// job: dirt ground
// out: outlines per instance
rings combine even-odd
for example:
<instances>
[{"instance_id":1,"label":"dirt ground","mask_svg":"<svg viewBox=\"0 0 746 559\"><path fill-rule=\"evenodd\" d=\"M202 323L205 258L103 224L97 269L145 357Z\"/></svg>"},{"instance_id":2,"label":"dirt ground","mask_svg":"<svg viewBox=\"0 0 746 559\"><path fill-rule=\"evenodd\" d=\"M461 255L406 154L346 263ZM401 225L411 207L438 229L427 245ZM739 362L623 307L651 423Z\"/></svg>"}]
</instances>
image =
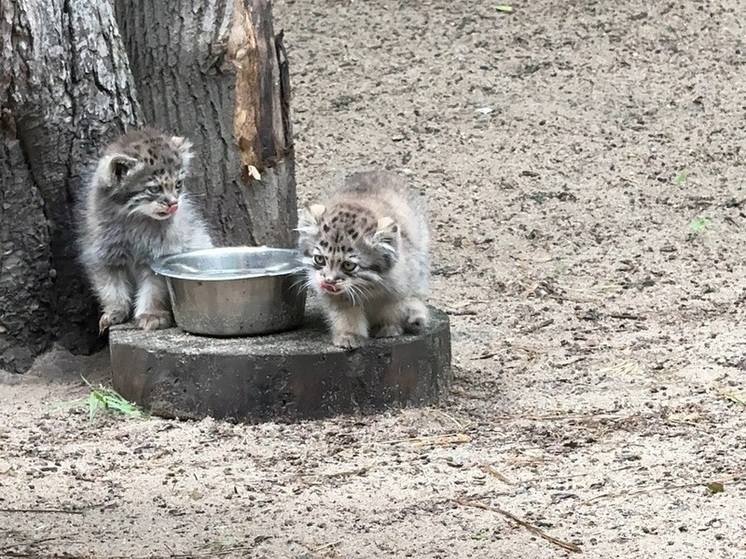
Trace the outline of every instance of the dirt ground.
<instances>
[{"instance_id":1,"label":"dirt ground","mask_svg":"<svg viewBox=\"0 0 746 559\"><path fill-rule=\"evenodd\" d=\"M575 555L505 516L505 511L594 558L746 558L746 405L735 400L746 393L744 339L746 226L743 151L746 140L746 14L737 0L670 2L548 1L515 2L512 15L498 12L493 2L276 0L276 27L285 29L290 58L300 197L306 203L349 170L382 166L402 172L428 195L434 233L433 302L452 316L454 387L441 406L296 424L235 425L213 421L187 422L100 417L89 424L84 408L64 405L87 394L78 372L106 380L106 356L80 359L58 352L40 359L32 373L0 379L0 556L336 558L542 558Z\"/></svg>"}]
</instances>

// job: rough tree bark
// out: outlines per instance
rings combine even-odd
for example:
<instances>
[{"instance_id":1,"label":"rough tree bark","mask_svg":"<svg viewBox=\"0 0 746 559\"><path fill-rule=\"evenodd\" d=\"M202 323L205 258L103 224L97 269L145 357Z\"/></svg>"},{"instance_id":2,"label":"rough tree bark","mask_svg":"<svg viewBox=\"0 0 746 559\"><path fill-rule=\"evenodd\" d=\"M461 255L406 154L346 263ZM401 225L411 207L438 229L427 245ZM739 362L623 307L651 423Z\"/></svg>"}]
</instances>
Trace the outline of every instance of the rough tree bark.
<instances>
[{"instance_id":1,"label":"rough tree bark","mask_svg":"<svg viewBox=\"0 0 746 559\"><path fill-rule=\"evenodd\" d=\"M102 343L95 330L98 310L75 260L73 206L90 161L101 146L129 126L140 124L140 117L126 56L109 2L94 0L0 0L0 367L13 371L26 371L35 356L46 349L55 338L74 352L90 352Z\"/></svg>"},{"instance_id":2,"label":"rough tree bark","mask_svg":"<svg viewBox=\"0 0 746 559\"><path fill-rule=\"evenodd\" d=\"M174 3L157 0L115 0L116 14L146 119L152 125L190 137L199 151L191 187L200 197L202 204L222 243L231 244L288 246L293 243L297 217L293 148L289 114L289 88L288 69L281 36L274 36L270 0L182 0Z\"/></svg>"},{"instance_id":3,"label":"rough tree bark","mask_svg":"<svg viewBox=\"0 0 746 559\"><path fill-rule=\"evenodd\" d=\"M177 0L116 0L117 23L109 0L0 0L0 368L21 372L56 339L73 352L87 353L104 344L96 329L98 306L75 259L73 207L92 161L106 143L129 128L146 123L192 138L198 146L197 177L192 184L223 244L291 245L297 220L292 135L290 126L288 69L281 36L274 37L270 0ZM144 103L142 115L135 84Z\"/></svg>"}]
</instances>

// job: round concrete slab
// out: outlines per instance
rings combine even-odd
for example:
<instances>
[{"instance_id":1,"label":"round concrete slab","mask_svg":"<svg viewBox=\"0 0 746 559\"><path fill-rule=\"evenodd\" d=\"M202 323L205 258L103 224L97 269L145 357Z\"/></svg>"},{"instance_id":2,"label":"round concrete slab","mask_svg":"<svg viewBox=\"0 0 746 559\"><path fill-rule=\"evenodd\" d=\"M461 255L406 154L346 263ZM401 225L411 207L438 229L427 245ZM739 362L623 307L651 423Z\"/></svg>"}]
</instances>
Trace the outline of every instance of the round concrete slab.
<instances>
[{"instance_id":1,"label":"round concrete slab","mask_svg":"<svg viewBox=\"0 0 746 559\"><path fill-rule=\"evenodd\" d=\"M212 338L187 334L176 328L147 333L126 324L110 330L110 353L114 387L121 395L159 416L199 419L207 416L242 421L315 418L353 412L372 412L390 407L434 404L451 381L451 351L448 315L434 308L430 327L419 335L371 340L366 346L353 351L344 351L333 346L319 309L310 304L303 326L298 330L266 336L235 338Z\"/></svg>"}]
</instances>

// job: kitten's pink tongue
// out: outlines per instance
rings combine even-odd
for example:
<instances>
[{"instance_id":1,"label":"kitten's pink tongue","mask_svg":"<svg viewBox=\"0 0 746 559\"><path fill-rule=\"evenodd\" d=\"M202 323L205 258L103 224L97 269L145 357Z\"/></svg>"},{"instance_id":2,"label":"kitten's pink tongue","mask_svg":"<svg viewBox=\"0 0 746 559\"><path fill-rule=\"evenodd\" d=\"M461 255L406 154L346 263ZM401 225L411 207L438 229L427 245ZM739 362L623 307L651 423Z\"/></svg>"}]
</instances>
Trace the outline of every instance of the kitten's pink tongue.
<instances>
[{"instance_id":1,"label":"kitten's pink tongue","mask_svg":"<svg viewBox=\"0 0 746 559\"><path fill-rule=\"evenodd\" d=\"M170 206L169 206L167 210L167 214L169 215L173 215L178 209L178 204L174 204Z\"/></svg>"},{"instance_id":2,"label":"kitten's pink tongue","mask_svg":"<svg viewBox=\"0 0 746 559\"><path fill-rule=\"evenodd\" d=\"M337 291L337 287L334 285L325 281L322 281L320 285L322 289L324 291L333 293Z\"/></svg>"}]
</instances>

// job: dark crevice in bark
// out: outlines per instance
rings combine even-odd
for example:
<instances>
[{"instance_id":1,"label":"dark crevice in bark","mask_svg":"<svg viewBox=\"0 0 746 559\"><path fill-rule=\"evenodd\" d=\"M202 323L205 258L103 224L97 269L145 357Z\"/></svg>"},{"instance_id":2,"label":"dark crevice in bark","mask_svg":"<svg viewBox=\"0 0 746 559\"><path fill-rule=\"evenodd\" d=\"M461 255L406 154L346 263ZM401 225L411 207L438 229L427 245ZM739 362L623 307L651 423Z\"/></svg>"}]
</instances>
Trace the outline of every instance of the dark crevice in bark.
<instances>
[{"instance_id":1,"label":"dark crevice in bark","mask_svg":"<svg viewBox=\"0 0 746 559\"><path fill-rule=\"evenodd\" d=\"M0 76L0 95L4 106L0 158L2 200L12 208L2 215L13 217L0 223L0 240L4 256L0 264L0 325L8 331L0 333L0 367L23 372L31 364L31 360L55 338L73 352L87 353L103 346L96 332L97 302L88 289L76 259L74 208L91 159L97 154L102 142L122 132L123 125L137 123L137 104L126 69L121 64L127 62L113 27L113 16L109 4L91 0L51 0L41 3L19 0L0 0L0 11L10 15L0 22L0 58L9 71Z\"/></svg>"},{"instance_id":2,"label":"dark crevice in bark","mask_svg":"<svg viewBox=\"0 0 746 559\"><path fill-rule=\"evenodd\" d=\"M292 124L290 116L290 108L291 96L289 70L289 63L284 45L284 30L281 30L275 38L276 56L278 61L279 71L280 98L283 126L283 144L290 150L294 150L292 130Z\"/></svg>"},{"instance_id":3,"label":"dark crevice in bark","mask_svg":"<svg viewBox=\"0 0 746 559\"><path fill-rule=\"evenodd\" d=\"M66 207L68 211L68 219L72 221L72 213L70 210L74 209L75 197L72 192L70 183L73 175L73 171L75 144L75 136L73 133L69 139L68 154L66 164L66 171L64 179L64 186L66 197ZM65 84L65 88L70 100L72 124L77 123L76 107L74 91L74 85L78 80L78 70L75 57L74 55L69 57L70 79ZM68 40L68 45L75 45L76 39L72 8L69 0L64 0L62 15L66 14L67 22L67 26L62 21L62 29L66 27L69 35Z\"/></svg>"}]
</instances>

